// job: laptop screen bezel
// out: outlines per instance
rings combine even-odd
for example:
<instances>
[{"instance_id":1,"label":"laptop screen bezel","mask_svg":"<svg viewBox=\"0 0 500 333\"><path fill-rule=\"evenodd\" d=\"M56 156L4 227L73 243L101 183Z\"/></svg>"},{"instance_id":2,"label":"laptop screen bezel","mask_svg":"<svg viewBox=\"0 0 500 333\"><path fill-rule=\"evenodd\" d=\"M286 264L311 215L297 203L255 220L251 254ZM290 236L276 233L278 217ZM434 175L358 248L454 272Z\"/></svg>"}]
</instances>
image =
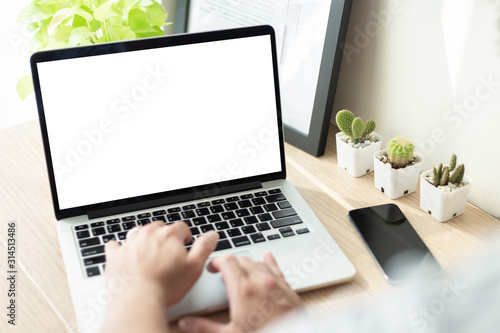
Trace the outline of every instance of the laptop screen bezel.
<instances>
[{"instance_id":1,"label":"laptop screen bezel","mask_svg":"<svg viewBox=\"0 0 500 333\"><path fill-rule=\"evenodd\" d=\"M57 220L86 214L90 212L120 206L124 206L153 201L164 198L187 197L194 199L206 197L210 197L212 193L216 194L221 189L249 183L263 182L286 178L286 167L285 163L283 129L279 88L279 78L275 35L272 26L257 26L255 27L241 28L199 33L184 34L109 43L37 52L32 55L30 60L36 101L38 110L43 144L50 185L53 204ZM257 36L269 35L271 45L276 105L276 109L281 167L281 171L267 174L219 182L186 188L99 203L64 209L60 209L56 185L56 181L49 140L37 64L44 62L117 53L168 47Z\"/></svg>"}]
</instances>

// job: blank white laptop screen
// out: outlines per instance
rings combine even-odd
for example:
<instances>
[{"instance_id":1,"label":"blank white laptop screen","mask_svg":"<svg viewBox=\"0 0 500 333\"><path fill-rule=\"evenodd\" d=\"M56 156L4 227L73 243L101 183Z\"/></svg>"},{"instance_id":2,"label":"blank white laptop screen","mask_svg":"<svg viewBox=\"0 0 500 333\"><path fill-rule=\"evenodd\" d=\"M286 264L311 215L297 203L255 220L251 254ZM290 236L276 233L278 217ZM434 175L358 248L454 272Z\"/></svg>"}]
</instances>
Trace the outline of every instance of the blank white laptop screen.
<instances>
[{"instance_id":1,"label":"blank white laptop screen","mask_svg":"<svg viewBox=\"0 0 500 333\"><path fill-rule=\"evenodd\" d=\"M225 181L281 171L276 105L270 36L258 36L219 41L44 62L37 64L60 210L64 209Z\"/></svg>"}]
</instances>

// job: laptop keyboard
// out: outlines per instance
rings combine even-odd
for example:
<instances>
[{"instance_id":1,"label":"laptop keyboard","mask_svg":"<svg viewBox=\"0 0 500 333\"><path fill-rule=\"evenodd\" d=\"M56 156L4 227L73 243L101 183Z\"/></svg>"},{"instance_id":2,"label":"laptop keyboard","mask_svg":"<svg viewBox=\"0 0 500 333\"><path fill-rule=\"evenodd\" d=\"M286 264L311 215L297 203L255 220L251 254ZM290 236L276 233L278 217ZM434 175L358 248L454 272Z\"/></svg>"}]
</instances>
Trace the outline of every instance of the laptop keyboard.
<instances>
[{"instance_id":1,"label":"laptop keyboard","mask_svg":"<svg viewBox=\"0 0 500 333\"><path fill-rule=\"evenodd\" d=\"M145 225L155 221L162 221L168 224L183 220L190 228L193 238L185 247L188 251L195 238L211 229L218 232L220 237L215 251L247 246L252 244L266 242L310 232L280 189L271 189L199 202L194 204L180 205L163 209L155 209L137 214L105 219L75 226L74 230L81 257L87 277L97 276L103 273L105 261L104 244L111 239L121 242L125 240L128 231L138 225Z\"/></svg>"}]
</instances>

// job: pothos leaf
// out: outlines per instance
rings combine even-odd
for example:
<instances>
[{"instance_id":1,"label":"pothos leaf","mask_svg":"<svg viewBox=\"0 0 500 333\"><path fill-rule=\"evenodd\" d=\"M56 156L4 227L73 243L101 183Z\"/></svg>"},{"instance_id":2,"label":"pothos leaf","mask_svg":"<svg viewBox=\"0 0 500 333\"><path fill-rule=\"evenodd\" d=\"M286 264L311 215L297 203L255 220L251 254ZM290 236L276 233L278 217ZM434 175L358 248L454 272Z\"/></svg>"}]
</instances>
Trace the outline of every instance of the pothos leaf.
<instances>
[{"instance_id":1,"label":"pothos leaf","mask_svg":"<svg viewBox=\"0 0 500 333\"><path fill-rule=\"evenodd\" d=\"M85 26L81 26L81 27L74 28L71 32L68 43L69 46L76 46L81 44L82 42L87 40L95 34L95 32L91 32L89 28Z\"/></svg>"},{"instance_id":2,"label":"pothos leaf","mask_svg":"<svg viewBox=\"0 0 500 333\"><path fill-rule=\"evenodd\" d=\"M18 94L23 101L28 95L29 95L33 92L34 88L33 87L32 76L30 75L24 75L18 82L16 86L16 89Z\"/></svg>"},{"instance_id":3,"label":"pothos leaf","mask_svg":"<svg viewBox=\"0 0 500 333\"><path fill-rule=\"evenodd\" d=\"M122 25L118 25L116 24L114 25L110 25L106 28L107 30L108 40L109 42L114 41L118 41L131 39L135 39L136 37L135 33L128 27Z\"/></svg>"}]
</instances>

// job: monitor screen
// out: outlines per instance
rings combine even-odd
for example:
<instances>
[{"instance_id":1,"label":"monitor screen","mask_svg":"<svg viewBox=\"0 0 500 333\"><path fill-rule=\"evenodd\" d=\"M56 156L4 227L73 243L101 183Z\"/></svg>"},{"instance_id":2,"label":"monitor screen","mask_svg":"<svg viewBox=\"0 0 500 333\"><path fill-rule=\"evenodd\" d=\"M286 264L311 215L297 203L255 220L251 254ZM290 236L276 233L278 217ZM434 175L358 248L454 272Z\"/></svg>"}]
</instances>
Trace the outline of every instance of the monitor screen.
<instances>
[{"instance_id":1,"label":"monitor screen","mask_svg":"<svg viewBox=\"0 0 500 333\"><path fill-rule=\"evenodd\" d=\"M282 171L277 115L277 106L270 36L266 35L106 54L39 62L37 68L59 208L66 209L250 177Z\"/></svg>"}]
</instances>

